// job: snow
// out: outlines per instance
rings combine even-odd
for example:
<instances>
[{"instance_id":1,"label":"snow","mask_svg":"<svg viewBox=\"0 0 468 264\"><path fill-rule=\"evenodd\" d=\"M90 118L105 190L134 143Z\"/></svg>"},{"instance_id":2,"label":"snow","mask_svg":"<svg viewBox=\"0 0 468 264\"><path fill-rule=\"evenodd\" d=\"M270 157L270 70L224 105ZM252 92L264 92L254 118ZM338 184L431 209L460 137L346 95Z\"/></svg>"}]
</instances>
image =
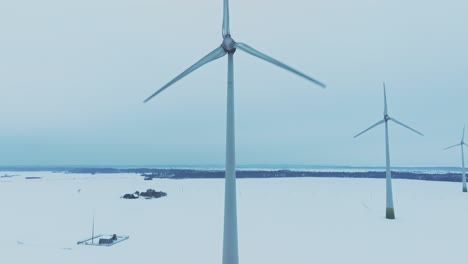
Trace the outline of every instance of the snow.
<instances>
[{"instance_id":1,"label":"snow","mask_svg":"<svg viewBox=\"0 0 468 264\"><path fill-rule=\"evenodd\" d=\"M0 179L0 199L2 207L0 218L0 263L140 263L146 261L157 263L221 263L224 185L223 179L180 180L158 179L147 181L135 174L85 175L42 172L25 172L13 178ZM393 180L396 220L385 220L385 179L288 178L284 179L238 179L238 210L240 262L244 264L308 263L426 263L454 263L465 260L468 212L468 194L461 193L461 183ZM98 247L80 246L75 243L91 235L93 212L95 216L95 233L130 235L129 239L111 247ZM129 200L119 199L125 194L150 188L168 193L167 197L150 200ZM43 177L38 180L26 180L25 177Z\"/></svg>"}]
</instances>

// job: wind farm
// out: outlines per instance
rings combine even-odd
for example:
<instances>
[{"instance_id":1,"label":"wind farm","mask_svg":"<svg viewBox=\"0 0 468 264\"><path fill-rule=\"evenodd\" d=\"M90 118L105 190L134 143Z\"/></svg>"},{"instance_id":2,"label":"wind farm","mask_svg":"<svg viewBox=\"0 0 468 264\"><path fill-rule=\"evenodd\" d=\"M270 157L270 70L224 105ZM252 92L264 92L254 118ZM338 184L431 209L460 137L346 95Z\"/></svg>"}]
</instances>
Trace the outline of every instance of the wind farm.
<instances>
[{"instance_id":1,"label":"wind farm","mask_svg":"<svg viewBox=\"0 0 468 264\"><path fill-rule=\"evenodd\" d=\"M466 258L467 187L465 165L465 128L458 130L468 117L466 78L468 56L467 1L366 1L293 1L199 0L149 1L145 0L85 1L7 1L0 9L0 121L0 263L24 264L141 263L301 264L320 263L398 264L413 263L437 264L463 262ZM378 121L355 136L372 116ZM451 138L459 139L458 143L448 147Z\"/></svg>"}]
</instances>

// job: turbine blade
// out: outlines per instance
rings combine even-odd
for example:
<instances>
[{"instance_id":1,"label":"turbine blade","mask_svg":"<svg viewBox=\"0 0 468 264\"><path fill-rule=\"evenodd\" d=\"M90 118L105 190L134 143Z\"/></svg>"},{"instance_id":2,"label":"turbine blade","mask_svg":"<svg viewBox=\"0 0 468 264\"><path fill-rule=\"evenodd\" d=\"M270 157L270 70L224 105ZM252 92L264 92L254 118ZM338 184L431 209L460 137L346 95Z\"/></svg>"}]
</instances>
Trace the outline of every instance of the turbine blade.
<instances>
[{"instance_id":1,"label":"turbine blade","mask_svg":"<svg viewBox=\"0 0 468 264\"><path fill-rule=\"evenodd\" d=\"M385 82L383 83L384 93L384 115L388 115L387 101L386 92Z\"/></svg>"},{"instance_id":2,"label":"turbine blade","mask_svg":"<svg viewBox=\"0 0 468 264\"><path fill-rule=\"evenodd\" d=\"M468 147L468 144L464 143L463 144Z\"/></svg>"},{"instance_id":3,"label":"turbine blade","mask_svg":"<svg viewBox=\"0 0 468 264\"><path fill-rule=\"evenodd\" d=\"M223 15L223 19L222 34L224 38L226 35L230 35L230 27L229 10L229 0L224 0Z\"/></svg>"},{"instance_id":4,"label":"turbine blade","mask_svg":"<svg viewBox=\"0 0 468 264\"><path fill-rule=\"evenodd\" d=\"M424 136L423 134L416 130L404 124L393 118L390 118L390 120L410 130L422 136Z\"/></svg>"},{"instance_id":5,"label":"turbine blade","mask_svg":"<svg viewBox=\"0 0 468 264\"><path fill-rule=\"evenodd\" d=\"M463 129L462 140L463 143L465 136L465 132L466 124Z\"/></svg>"},{"instance_id":6,"label":"turbine blade","mask_svg":"<svg viewBox=\"0 0 468 264\"><path fill-rule=\"evenodd\" d=\"M157 95L178 81L197 69L210 62L219 58L223 57L226 53L222 47L218 47L218 48L211 52L186 70L180 74L175 78L169 82L145 100L144 103L148 102L150 100Z\"/></svg>"},{"instance_id":7,"label":"turbine blade","mask_svg":"<svg viewBox=\"0 0 468 264\"><path fill-rule=\"evenodd\" d=\"M444 150L447 150L461 145L459 142L458 144L445 148Z\"/></svg>"},{"instance_id":8,"label":"turbine blade","mask_svg":"<svg viewBox=\"0 0 468 264\"><path fill-rule=\"evenodd\" d=\"M264 54L257 50L243 43L236 43L236 48L240 49L249 54L259 58L275 65L286 70L291 72L304 78L322 87L322 88L326 88L326 85L317 80L314 79L283 63L265 54Z\"/></svg>"},{"instance_id":9,"label":"turbine blade","mask_svg":"<svg viewBox=\"0 0 468 264\"><path fill-rule=\"evenodd\" d=\"M375 127L376 127L386 122L384 121L386 120L382 120L373 125L369 128L360 133L353 137L355 138L374 128Z\"/></svg>"}]
</instances>

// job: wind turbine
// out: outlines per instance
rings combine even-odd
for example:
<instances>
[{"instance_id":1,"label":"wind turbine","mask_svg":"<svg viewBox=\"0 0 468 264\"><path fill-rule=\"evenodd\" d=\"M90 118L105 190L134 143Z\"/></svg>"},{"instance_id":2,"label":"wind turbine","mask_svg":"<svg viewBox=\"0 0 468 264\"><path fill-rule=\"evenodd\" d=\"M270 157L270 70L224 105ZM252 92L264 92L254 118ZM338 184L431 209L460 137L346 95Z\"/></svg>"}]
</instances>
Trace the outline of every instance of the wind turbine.
<instances>
[{"instance_id":1,"label":"wind turbine","mask_svg":"<svg viewBox=\"0 0 468 264\"><path fill-rule=\"evenodd\" d=\"M461 142L453 146L451 146L443 150L446 150L459 146L461 147L462 165L462 181L463 185L462 190L463 192L467 192L467 188L465 171L464 152L464 146L468 146L464 141L465 132L465 128L464 126L463 130Z\"/></svg>"},{"instance_id":2,"label":"wind turbine","mask_svg":"<svg viewBox=\"0 0 468 264\"><path fill-rule=\"evenodd\" d=\"M392 118L388 115L387 102L386 94L385 83L383 84L384 92L384 119L378 122L369 128L360 133L353 138L355 138L376 127L380 125L385 123L385 129L386 151L386 219L395 219L393 200L392 185L391 179L390 156L389 146L388 125L388 121L392 121L397 124L406 128L422 136L424 135L421 133L400 122L394 118Z\"/></svg>"},{"instance_id":3,"label":"wind turbine","mask_svg":"<svg viewBox=\"0 0 468 264\"><path fill-rule=\"evenodd\" d=\"M237 49L241 50L249 54L286 70L306 79L323 88L325 88L324 84L293 68L253 48L246 44L235 42L231 36L229 22L229 5L228 0L224 0L223 15L222 34L223 40L221 45L187 69L154 93L144 101L145 103L175 83L199 68L208 63L224 56L228 55L227 101L226 145L225 192L224 217L223 250L223 264L239 264L238 251L237 219L236 196L236 174L235 151L235 135L234 112L234 65L233 56Z\"/></svg>"}]
</instances>

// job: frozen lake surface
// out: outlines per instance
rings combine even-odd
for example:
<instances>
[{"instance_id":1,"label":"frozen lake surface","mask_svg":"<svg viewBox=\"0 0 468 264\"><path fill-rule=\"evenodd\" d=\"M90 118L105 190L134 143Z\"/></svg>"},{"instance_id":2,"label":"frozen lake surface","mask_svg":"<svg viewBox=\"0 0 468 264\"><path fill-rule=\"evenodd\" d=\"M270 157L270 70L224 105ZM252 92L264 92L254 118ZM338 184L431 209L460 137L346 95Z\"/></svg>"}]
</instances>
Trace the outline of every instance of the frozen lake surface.
<instances>
[{"instance_id":1,"label":"frozen lake surface","mask_svg":"<svg viewBox=\"0 0 468 264\"><path fill-rule=\"evenodd\" d=\"M18 176L0 179L0 263L68 263L168 263L220 263L222 250L224 179L177 180L161 179L147 181L135 174L92 175L39 172L20 172ZM328 263L357 263L361 264L388 263L456 263L466 260L468 229L468 194L461 193L461 183L394 180L394 192L396 221L385 220L385 179L282 178L276 179L238 179L239 254L241 264ZM94 211L96 234L129 235L129 239L110 247L79 246L76 242L90 237ZM169 196L151 200L128 200L120 199L124 194L149 189L166 192ZM26 177L41 177L41 179L26 179Z\"/></svg>"}]
</instances>

